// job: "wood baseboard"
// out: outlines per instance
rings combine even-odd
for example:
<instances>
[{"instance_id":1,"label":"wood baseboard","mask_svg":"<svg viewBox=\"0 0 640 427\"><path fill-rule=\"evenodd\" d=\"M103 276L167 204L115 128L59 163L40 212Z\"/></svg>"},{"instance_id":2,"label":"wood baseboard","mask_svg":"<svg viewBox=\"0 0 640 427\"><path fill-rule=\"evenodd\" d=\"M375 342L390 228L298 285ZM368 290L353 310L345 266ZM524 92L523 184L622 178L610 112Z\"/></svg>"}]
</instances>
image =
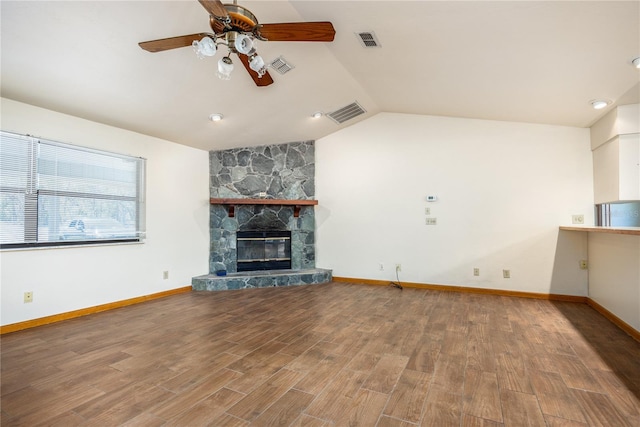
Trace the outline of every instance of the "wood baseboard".
<instances>
[{"instance_id":1,"label":"wood baseboard","mask_svg":"<svg viewBox=\"0 0 640 427\"><path fill-rule=\"evenodd\" d=\"M539 299L572 302L587 303L589 297L557 294L548 294L527 292L467 287L446 285L428 284L405 282L401 282L402 286L408 288L426 289L444 291L472 293L492 295ZM333 281L347 283L351 283L380 286L388 286L391 282L379 280L338 277L333 276Z\"/></svg>"},{"instance_id":2,"label":"wood baseboard","mask_svg":"<svg viewBox=\"0 0 640 427\"><path fill-rule=\"evenodd\" d=\"M187 286L157 293L114 302L86 308L44 317L16 323L0 326L0 335L44 325L88 315L144 302L177 294L185 293L191 291L191 286Z\"/></svg>"},{"instance_id":3,"label":"wood baseboard","mask_svg":"<svg viewBox=\"0 0 640 427\"><path fill-rule=\"evenodd\" d=\"M588 298L587 304L621 329L636 340L636 341L640 342L640 332L608 310L592 299Z\"/></svg>"}]
</instances>

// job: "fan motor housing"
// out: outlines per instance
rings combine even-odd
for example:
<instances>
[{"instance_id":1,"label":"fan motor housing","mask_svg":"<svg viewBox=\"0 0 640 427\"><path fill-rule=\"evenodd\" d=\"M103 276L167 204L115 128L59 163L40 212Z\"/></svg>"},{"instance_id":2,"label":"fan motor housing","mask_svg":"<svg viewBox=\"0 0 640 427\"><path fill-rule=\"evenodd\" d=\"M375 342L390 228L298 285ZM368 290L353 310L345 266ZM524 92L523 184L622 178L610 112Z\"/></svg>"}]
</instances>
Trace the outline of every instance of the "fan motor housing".
<instances>
[{"instance_id":1,"label":"fan motor housing","mask_svg":"<svg viewBox=\"0 0 640 427\"><path fill-rule=\"evenodd\" d=\"M228 31L247 32L252 32L254 28L258 25L258 21L255 15L250 11L242 6L231 4L225 4L224 6L229 15L231 29L227 28L224 23L211 14L210 17L210 25L213 31L217 34L223 33Z\"/></svg>"}]
</instances>

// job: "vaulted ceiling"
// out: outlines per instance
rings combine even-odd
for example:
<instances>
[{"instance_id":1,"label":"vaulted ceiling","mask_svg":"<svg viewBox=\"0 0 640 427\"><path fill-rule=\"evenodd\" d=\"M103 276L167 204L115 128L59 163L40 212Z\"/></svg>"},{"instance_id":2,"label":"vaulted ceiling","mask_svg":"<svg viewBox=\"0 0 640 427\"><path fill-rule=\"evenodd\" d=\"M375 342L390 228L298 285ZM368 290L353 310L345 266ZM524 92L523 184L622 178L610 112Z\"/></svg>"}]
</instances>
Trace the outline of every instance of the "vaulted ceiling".
<instances>
[{"instance_id":1,"label":"vaulted ceiling","mask_svg":"<svg viewBox=\"0 0 640 427\"><path fill-rule=\"evenodd\" d=\"M200 32L210 32L208 13L196 0L156 1L1 1L1 96L11 99L207 150L317 139L381 112L436 115L587 127L616 105L638 103L640 72L630 62L640 55L640 1L294 1L239 1L263 23L331 20L337 33L333 42L258 42L258 51L267 63L281 56L295 68L283 75L270 69L275 84L258 88L239 63L229 81L219 80L216 75L218 57L198 59L190 47L155 53L143 51L137 42ZM340 125L325 117L311 119L312 112L332 112L356 100L367 112ZM356 34L374 31L381 47L364 48ZM605 110L594 110L588 101L602 98L612 102ZM215 123L207 119L211 113L222 113L225 119Z\"/></svg>"}]
</instances>

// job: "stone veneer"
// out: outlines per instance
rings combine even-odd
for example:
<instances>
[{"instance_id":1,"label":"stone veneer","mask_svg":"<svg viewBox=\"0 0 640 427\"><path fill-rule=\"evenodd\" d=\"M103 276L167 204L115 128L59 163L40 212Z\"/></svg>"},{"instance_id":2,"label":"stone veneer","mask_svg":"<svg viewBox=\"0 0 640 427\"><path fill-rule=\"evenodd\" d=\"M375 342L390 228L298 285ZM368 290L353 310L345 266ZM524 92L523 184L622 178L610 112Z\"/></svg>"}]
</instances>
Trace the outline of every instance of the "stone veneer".
<instances>
[{"instance_id":1,"label":"stone veneer","mask_svg":"<svg viewBox=\"0 0 640 427\"><path fill-rule=\"evenodd\" d=\"M205 275L192 278L192 289L199 291L208 291L231 290L268 287L292 286L325 283L332 281L332 271L325 269L307 269L305 270L292 270L264 271L233 273L226 276L220 277L213 274Z\"/></svg>"},{"instance_id":2,"label":"stone veneer","mask_svg":"<svg viewBox=\"0 0 640 427\"><path fill-rule=\"evenodd\" d=\"M255 198L301 200L313 199L315 195L315 154L313 141L216 151L210 152L210 197L215 198ZM294 206L246 205L236 206L235 217L228 217L226 206L210 205L210 255L209 270L212 275L219 270L225 270L229 273L236 273L236 231L241 230L290 230L292 235L292 270L315 269L315 218L313 206L302 207L298 219L293 216Z\"/></svg>"}]
</instances>

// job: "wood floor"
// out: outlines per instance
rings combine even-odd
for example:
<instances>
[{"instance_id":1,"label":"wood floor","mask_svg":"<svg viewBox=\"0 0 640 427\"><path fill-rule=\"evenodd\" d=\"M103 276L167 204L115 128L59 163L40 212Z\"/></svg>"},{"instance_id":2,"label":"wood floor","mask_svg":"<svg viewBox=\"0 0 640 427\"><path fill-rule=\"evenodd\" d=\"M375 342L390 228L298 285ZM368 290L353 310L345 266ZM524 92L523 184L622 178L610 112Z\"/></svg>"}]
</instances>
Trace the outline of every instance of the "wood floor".
<instances>
[{"instance_id":1,"label":"wood floor","mask_svg":"<svg viewBox=\"0 0 640 427\"><path fill-rule=\"evenodd\" d=\"M302 426L358 425L365 426L640 426L640 345L585 304L413 289L332 283L324 285L217 292L193 292L1 336L1 424L32 426L205 426L281 425Z\"/></svg>"}]
</instances>

